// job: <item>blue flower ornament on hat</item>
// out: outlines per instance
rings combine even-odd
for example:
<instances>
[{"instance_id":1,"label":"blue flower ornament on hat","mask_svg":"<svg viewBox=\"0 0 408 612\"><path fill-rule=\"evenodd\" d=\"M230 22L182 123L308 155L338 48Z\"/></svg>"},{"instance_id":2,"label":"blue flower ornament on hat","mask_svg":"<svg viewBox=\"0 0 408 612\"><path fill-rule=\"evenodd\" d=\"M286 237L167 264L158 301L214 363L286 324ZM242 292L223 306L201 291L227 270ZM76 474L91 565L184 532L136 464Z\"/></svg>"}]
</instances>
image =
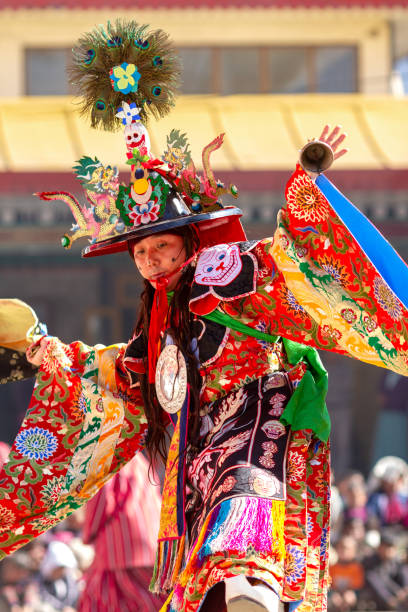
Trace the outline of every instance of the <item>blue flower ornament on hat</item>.
<instances>
[{"instance_id":1,"label":"blue flower ornament on hat","mask_svg":"<svg viewBox=\"0 0 408 612\"><path fill-rule=\"evenodd\" d=\"M159 118L167 114L173 106L180 79L180 64L175 50L166 33L161 30L149 30L148 26L130 22L117 21L97 28L81 37L73 49L73 66L70 70L70 77L74 88L81 97L80 111L89 118L92 126L112 131L122 127L125 139L127 163L130 167L130 179L127 183L120 182L118 168L112 165L103 165L100 159L84 156L72 168L84 191L85 204L81 204L74 195L67 192L43 192L35 194L47 201L62 200L69 206L75 220L70 232L62 236L62 245L68 249L77 238L87 237L90 243L82 252L84 258L127 250L127 241L193 224L203 247L222 242L245 240L245 234L240 222L241 211L235 207L223 207L219 196L227 193L237 198L237 189L233 184L227 188L214 177L209 158L223 143L223 134L211 141L202 151L202 175L198 174L190 153L187 136L174 128L167 138L167 147L159 160L152 154L149 134L146 126L149 116Z\"/></svg>"}]
</instances>

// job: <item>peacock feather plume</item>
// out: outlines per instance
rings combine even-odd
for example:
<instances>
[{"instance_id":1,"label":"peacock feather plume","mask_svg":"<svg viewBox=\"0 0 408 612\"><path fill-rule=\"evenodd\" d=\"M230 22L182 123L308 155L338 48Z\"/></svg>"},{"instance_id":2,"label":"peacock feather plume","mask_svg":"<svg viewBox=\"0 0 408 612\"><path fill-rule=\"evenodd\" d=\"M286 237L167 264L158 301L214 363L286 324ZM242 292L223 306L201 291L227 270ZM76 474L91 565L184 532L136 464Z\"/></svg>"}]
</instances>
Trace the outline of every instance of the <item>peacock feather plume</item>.
<instances>
[{"instance_id":1,"label":"peacock feather plume","mask_svg":"<svg viewBox=\"0 0 408 612\"><path fill-rule=\"evenodd\" d=\"M113 24L109 22L106 26L98 26L93 31L83 34L73 49L73 62L68 74L76 94L81 96L80 109L82 114L90 117L92 127L100 127L111 131L120 127L121 121L115 115L122 102L135 103L139 109L140 117L143 123L147 122L149 114L157 118L166 115L174 104L174 99L180 84L180 62L169 36L162 30L150 30L148 25L139 25L134 21L124 21L118 20Z\"/></svg>"}]
</instances>

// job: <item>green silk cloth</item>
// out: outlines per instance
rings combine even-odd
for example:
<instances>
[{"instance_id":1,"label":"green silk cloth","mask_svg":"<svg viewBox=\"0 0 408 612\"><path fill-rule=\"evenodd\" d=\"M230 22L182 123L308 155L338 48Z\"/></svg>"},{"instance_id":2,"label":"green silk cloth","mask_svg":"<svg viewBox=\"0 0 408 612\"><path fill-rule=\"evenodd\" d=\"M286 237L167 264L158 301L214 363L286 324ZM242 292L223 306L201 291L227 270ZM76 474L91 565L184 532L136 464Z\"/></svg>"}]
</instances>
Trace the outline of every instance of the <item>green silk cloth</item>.
<instances>
[{"instance_id":1,"label":"green silk cloth","mask_svg":"<svg viewBox=\"0 0 408 612\"><path fill-rule=\"evenodd\" d=\"M311 429L320 440L327 442L331 428L330 419L325 400L328 387L328 376L316 349L281 337L290 364L294 366L303 360L307 365L307 369L299 384L295 389L280 419L285 425L289 425L294 430ZM250 327L218 310L214 311L203 317L239 332L273 343L279 338Z\"/></svg>"},{"instance_id":2,"label":"green silk cloth","mask_svg":"<svg viewBox=\"0 0 408 612\"><path fill-rule=\"evenodd\" d=\"M294 391L279 420L290 427L293 431L311 429L319 439L326 443L329 437L331 428L330 418L325 401L328 388L328 375L315 348L281 337L290 366L295 366L302 361L307 365L307 369L300 382ZM202 317L244 334L273 343L278 340L278 336L274 336L248 326L219 310L214 311ZM175 292L168 292L167 296L170 301Z\"/></svg>"}]
</instances>

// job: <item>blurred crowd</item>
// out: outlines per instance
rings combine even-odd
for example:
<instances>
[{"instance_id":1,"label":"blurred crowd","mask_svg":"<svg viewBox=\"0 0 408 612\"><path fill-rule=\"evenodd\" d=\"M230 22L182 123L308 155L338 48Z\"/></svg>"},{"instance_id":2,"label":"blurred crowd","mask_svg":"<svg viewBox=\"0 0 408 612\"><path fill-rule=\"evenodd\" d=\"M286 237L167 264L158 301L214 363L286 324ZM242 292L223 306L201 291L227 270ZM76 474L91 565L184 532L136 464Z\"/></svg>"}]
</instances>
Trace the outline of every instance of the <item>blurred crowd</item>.
<instances>
[{"instance_id":1,"label":"blurred crowd","mask_svg":"<svg viewBox=\"0 0 408 612\"><path fill-rule=\"evenodd\" d=\"M141 455L114 477L84 509L78 510L59 525L0 563L0 612L95 612L154 612L162 606L161 600L147 592L152 570L160 504L158 489L150 486L147 462ZM329 612L361 610L408 610L408 464L398 457L385 457L378 461L367 480L358 472L349 473L332 486L330 571L332 584L329 596Z\"/></svg>"},{"instance_id":2,"label":"blurred crowd","mask_svg":"<svg viewBox=\"0 0 408 612\"><path fill-rule=\"evenodd\" d=\"M159 487L153 483L157 478L149 468L148 462L142 454L138 454L85 505L55 527L0 562L0 612L128 612L157 612L163 604L162 599L150 593L148 589L153 570L160 515L161 499ZM0 441L0 466L8 455L8 446Z\"/></svg>"},{"instance_id":3,"label":"blurred crowd","mask_svg":"<svg viewBox=\"0 0 408 612\"><path fill-rule=\"evenodd\" d=\"M84 512L79 509L61 525L33 541L0 563L0 612L52 612L56 611L71 612L77 609L83 586L84 573L91 564L93 557L92 547L83 543L81 534Z\"/></svg>"},{"instance_id":4,"label":"blurred crowd","mask_svg":"<svg viewBox=\"0 0 408 612\"><path fill-rule=\"evenodd\" d=\"M408 611L408 465L401 458L388 456L377 461L367 481L360 472L352 472L340 480L332 489L332 527L330 569L332 584L329 596L329 612L338 612L361 610L373 610L384 611L395 610Z\"/></svg>"}]
</instances>

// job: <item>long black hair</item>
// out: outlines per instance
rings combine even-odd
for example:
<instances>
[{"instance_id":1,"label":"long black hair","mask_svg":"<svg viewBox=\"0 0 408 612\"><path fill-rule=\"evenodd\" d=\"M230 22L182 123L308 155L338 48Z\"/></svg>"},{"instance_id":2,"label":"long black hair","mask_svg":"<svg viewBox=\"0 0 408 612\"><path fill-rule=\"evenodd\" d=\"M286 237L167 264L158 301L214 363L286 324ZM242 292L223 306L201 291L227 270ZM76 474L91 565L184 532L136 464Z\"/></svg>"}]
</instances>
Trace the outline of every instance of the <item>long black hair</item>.
<instances>
[{"instance_id":1,"label":"long black hair","mask_svg":"<svg viewBox=\"0 0 408 612\"><path fill-rule=\"evenodd\" d=\"M187 377L190 388L190 413L188 427L188 440L193 446L197 445L199 432L199 396L201 385L201 379L199 367L193 345L193 316L189 309L190 293L195 271L194 264L190 263L185 267L174 291L174 295L169 305L167 321L174 342L183 353L187 363ZM149 383L148 373L139 375L139 381L148 425L148 429L145 446L152 464L159 456L165 463L167 454L167 423L157 397L154 384ZM134 333L138 334L141 330L147 347L148 345L150 316L155 290L148 281L144 279L144 289L142 293L138 315ZM173 233L182 236L187 260L198 251L199 245L197 235L192 227L188 226L165 233ZM128 243L128 249L132 259L135 244L139 241L135 240Z\"/></svg>"}]
</instances>

